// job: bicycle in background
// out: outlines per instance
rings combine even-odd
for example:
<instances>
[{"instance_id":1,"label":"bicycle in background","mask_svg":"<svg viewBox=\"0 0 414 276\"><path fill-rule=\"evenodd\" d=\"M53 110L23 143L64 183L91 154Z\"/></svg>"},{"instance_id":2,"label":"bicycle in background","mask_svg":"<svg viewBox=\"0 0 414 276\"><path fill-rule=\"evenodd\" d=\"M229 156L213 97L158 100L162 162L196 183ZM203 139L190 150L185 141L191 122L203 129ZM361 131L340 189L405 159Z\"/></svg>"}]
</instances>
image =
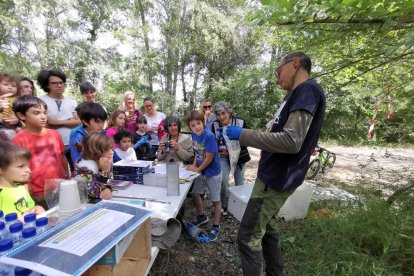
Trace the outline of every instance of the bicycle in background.
<instances>
[{"instance_id":1,"label":"bicycle in background","mask_svg":"<svg viewBox=\"0 0 414 276\"><path fill-rule=\"evenodd\" d=\"M334 165L335 161L336 161L336 157L335 153L331 152L326 149L321 147L317 147L316 149L315 147L313 154L311 155L316 157L310 162L308 170L306 175L306 179L314 179L319 172L325 173L330 171Z\"/></svg>"}]
</instances>

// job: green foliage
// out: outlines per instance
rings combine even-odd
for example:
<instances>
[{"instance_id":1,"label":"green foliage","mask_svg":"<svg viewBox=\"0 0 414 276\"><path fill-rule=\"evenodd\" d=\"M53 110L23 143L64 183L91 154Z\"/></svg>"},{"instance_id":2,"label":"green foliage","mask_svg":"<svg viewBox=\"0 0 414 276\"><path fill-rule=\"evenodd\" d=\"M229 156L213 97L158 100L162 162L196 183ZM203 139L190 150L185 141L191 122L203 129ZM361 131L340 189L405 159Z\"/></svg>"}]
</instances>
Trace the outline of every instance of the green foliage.
<instances>
[{"instance_id":1,"label":"green foliage","mask_svg":"<svg viewBox=\"0 0 414 276\"><path fill-rule=\"evenodd\" d=\"M304 220L287 222L283 227L285 233L283 237L282 246L284 254L285 270L286 275L412 275L414 271L414 207L411 196L401 197L395 206L390 206L384 199L373 196L371 192L367 191L367 199L357 205L341 205L334 202L313 203L311 216Z\"/></svg>"},{"instance_id":2,"label":"green foliage","mask_svg":"<svg viewBox=\"0 0 414 276\"><path fill-rule=\"evenodd\" d=\"M285 92L279 90L275 92L275 87L274 82L270 81L272 78L271 76L273 71L272 68L253 68L251 69L243 69L237 70L225 80L219 80L214 83L215 90L211 98L213 102L224 101L228 102L233 108L236 115L245 119L249 128L262 129L270 119L272 119L277 110L277 106L282 102Z\"/></svg>"},{"instance_id":3,"label":"green foliage","mask_svg":"<svg viewBox=\"0 0 414 276\"><path fill-rule=\"evenodd\" d=\"M412 143L411 134L414 130L413 118L411 113L413 87L410 72L414 71L411 60L414 56L414 20L412 20L414 12L412 1L333 1L263 1L265 13L257 13L258 18L266 20L268 27L273 32L268 42L284 51L302 50L310 55L314 63L313 74L326 90L328 109L323 134L324 139L335 139L341 142L345 140L359 142L366 140L369 123L373 115L374 105L377 99L386 93L385 89L389 84L396 111L399 116L397 122L387 122L383 105L381 109L376 136L372 142L401 142Z\"/></svg>"},{"instance_id":4,"label":"green foliage","mask_svg":"<svg viewBox=\"0 0 414 276\"><path fill-rule=\"evenodd\" d=\"M224 100L233 105L237 115L244 117L253 128L262 129L275 112L285 93L274 86L273 66L286 52L301 50L309 54L314 62L313 75L326 91L328 108L322 138L341 142L374 143L414 143L414 115L412 111L414 86L412 81L414 50L414 3L408 0L377 0L373 1L333 0L324 1L262 0L262 5L243 1L180 1L166 0L158 1L138 0L134 1L116 0L57 1L53 0L7 0L0 3L0 68L9 72L34 78L42 68L58 67L68 74L68 88L77 97L78 83L87 80L92 81L101 93L100 98L110 111L119 105L120 95L127 90L135 91L138 104L146 96L153 96L158 101L158 109L168 114L183 116L187 111L197 108L200 101L207 97L217 101ZM381 105L374 139L367 141L367 132L376 100L383 95L389 84L396 115L390 122L386 117L386 107Z\"/></svg>"}]
</instances>

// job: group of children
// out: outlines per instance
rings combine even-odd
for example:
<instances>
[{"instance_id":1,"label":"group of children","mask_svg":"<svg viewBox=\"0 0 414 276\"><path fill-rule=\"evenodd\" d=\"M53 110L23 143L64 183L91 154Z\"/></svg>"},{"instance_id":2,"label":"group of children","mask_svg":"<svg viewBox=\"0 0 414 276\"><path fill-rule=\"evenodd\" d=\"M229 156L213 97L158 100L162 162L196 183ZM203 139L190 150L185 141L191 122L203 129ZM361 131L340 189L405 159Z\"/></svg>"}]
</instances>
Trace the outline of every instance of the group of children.
<instances>
[{"instance_id":1,"label":"group of children","mask_svg":"<svg viewBox=\"0 0 414 276\"><path fill-rule=\"evenodd\" d=\"M126 127L127 115L125 111L115 110L111 115L105 131L105 125L109 115L102 105L92 101L83 103L77 106L76 112L82 124L72 129L69 136L70 160L66 159L65 152L66 148L61 135L58 131L48 128L48 104L43 100L32 95L19 96L14 99L16 92L15 84L12 78L0 79L0 96L7 96L14 104L2 108L1 123L6 122L3 118L14 115L18 118L22 129L12 136L11 142L1 141L0 146L0 206L5 212L12 211L18 211L21 216L28 212L41 213L48 207L44 198L45 182L49 179L62 179L79 175L86 181L88 195L92 202L112 198L112 163L121 159L132 160L151 160L156 157L150 142L152 133L148 132L147 121L146 117L141 115L136 117L136 130L132 133ZM214 135L209 131L205 131L205 123L203 115L197 111L192 111L185 117L185 122L192 132L192 149L188 150L194 161L187 169L201 174L195 181L192 193L198 216L193 223L198 226L206 223L209 219L204 213L201 195L208 188L211 200L214 204L214 215L213 226L210 232L201 237L199 241L204 242L214 241L219 234L221 209L220 201L221 173L217 144ZM68 161L73 164L74 171L70 172ZM166 150L163 143L158 154ZM13 112L10 116L10 107ZM173 145L178 148L177 143Z\"/></svg>"}]
</instances>

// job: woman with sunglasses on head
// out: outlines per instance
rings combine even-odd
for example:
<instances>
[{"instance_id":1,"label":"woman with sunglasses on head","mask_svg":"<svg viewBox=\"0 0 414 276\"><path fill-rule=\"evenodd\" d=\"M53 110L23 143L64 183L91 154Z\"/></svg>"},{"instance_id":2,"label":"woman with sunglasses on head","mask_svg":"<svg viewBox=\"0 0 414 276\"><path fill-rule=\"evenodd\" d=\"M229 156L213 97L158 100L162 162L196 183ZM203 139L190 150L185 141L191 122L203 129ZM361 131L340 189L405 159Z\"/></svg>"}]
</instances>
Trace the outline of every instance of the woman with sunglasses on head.
<instances>
[{"instance_id":1,"label":"woman with sunglasses on head","mask_svg":"<svg viewBox=\"0 0 414 276\"><path fill-rule=\"evenodd\" d=\"M205 119L205 129L211 131L212 131L212 127L213 123L216 119L216 117L214 113L212 112L213 108L213 105L211 100L209 99L205 99L201 104L199 110L204 117Z\"/></svg>"}]
</instances>

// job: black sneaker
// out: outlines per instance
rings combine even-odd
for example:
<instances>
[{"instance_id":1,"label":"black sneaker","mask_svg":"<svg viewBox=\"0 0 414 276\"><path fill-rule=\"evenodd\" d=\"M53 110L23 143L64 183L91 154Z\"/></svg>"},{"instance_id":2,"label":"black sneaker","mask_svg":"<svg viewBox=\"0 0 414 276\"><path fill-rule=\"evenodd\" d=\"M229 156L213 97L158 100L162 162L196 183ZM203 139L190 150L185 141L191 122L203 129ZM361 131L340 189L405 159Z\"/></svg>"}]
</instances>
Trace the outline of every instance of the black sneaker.
<instances>
[{"instance_id":1,"label":"black sneaker","mask_svg":"<svg viewBox=\"0 0 414 276\"><path fill-rule=\"evenodd\" d=\"M205 214L203 217L199 217L201 216L197 217L197 219L193 221L192 220L192 224L193 224L198 227L199 226L204 224L208 222L209 219L208 218Z\"/></svg>"}]
</instances>

